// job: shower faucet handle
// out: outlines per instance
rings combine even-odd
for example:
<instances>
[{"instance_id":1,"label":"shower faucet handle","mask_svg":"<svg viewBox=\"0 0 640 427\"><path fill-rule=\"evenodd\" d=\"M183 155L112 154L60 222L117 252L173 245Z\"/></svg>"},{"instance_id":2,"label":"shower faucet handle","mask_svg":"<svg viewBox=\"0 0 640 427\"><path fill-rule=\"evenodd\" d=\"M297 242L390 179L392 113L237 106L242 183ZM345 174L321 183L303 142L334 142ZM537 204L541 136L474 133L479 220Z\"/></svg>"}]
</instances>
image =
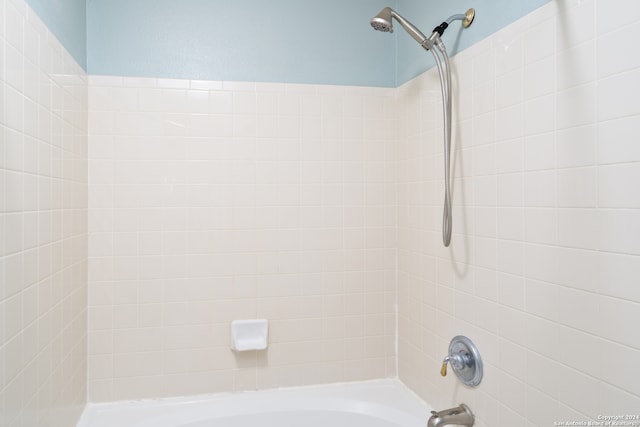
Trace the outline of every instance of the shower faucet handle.
<instances>
[{"instance_id":1,"label":"shower faucet handle","mask_svg":"<svg viewBox=\"0 0 640 427\"><path fill-rule=\"evenodd\" d=\"M451 354L446 356L443 361L440 373L442 377L447 375L447 364L450 362L454 370L462 369L468 364L473 363L472 356L467 353L460 351L461 352Z\"/></svg>"},{"instance_id":2,"label":"shower faucet handle","mask_svg":"<svg viewBox=\"0 0 640 427\"><path fill-rule=\"evenodd\" d=\"M451 340L448 351L448 355L443 360L440 373L443 377L447 375L447 364L449 364L460 381L467 386L474 387L480 384L483 374L483 368L482 359L478 350L474 343L468 338L464 336L456 336Z\"/></svg>"}]
</instances>

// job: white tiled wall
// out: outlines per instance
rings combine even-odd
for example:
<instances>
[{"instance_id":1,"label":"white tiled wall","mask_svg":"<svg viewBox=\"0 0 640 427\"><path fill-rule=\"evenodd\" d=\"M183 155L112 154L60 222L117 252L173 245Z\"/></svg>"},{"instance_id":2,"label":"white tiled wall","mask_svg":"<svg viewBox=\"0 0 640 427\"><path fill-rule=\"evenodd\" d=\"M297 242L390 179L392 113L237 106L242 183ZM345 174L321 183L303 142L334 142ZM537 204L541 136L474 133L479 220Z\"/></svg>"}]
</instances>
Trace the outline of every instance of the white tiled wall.
<instances>
[{"instance_id":1,"label":"white tiled wall","mask_svg":"<svg viewBox=\"0 0 640 427\"><path fill-rule=\"evenodd\" d=\"M27 5L22 0L0 0L0 426L74 426L84 405L86 393L87 295L87 81L83 71Z\"/></svg>"},{"instance_id":2,"label":"white tiled wall","mask_svg":"<svg viewBox=\"0 0 640 427\"><path fill-rule=\"evenodd\" d=\"M636 52L640 29L636 1L565 0L552 2L455 57L454 213L452 249L442 247L440 234L443 192L443 164L439 85L433 70L398 89L399 125L404 130L398 153L398 247L399 377L438 409L466 402L476 414L478 426L550 426L555 421L584 421L601 415L640 414L640 336L636 330L640 320L640 153L638 142L640 134L640 60ZM479 347L485 362L485 377L480 387L472 390L461 386L452 374L443 379L438 373L450 339L457 334L468 335Z\"/></svg>"},{"instance_id":3,"label":"white tiled wall","mask_svg":"<svg viewBox=\"0 0 640 427\"><path fill-rule=\"evenodd\" d=\"M386 377L395 375L395 199L394 89L126 78L91 76L89 93L90 187L89 399L95 401L178 395ZM265 352L234 355L229 348L228 328L230 320L263 317L270 320L270 348Z\"/></svg>"},{"instance_id":4,"label":"white tiled wall","mask_svg":"<svg viewBox=\"0 0 640 427\"><path fill-rule=\"evenodd\" d=\"M99 401L250 389L395 376L395 304L398 299L398 376L437 409L467 402L476 413L478 426L553 425L553 421L578 421L603 415L638 413L640 406L640 340L635 329L640 320L640 195L639 103L640 62L634 52L640 29L635 0L556 0L455 57L454 235L451 250L441 247L442 157L439 84L433 70L396 90L388 89L102 77L91 77L87 132L87 80L82 70L21 0L0 0L0 189L0 422L1 426L73 425L85 400L88 356L89 400ZM487 368L482 386L472 391L438 374L450 337L465 333L479 345ZM271 345L266 353L234 355L228 348L228 324L231 319L265 317L271 320ZM90 258L89 326L86 322L87 252ZM87 133L89 137L90 196L87 201Z\"/></svg>"}]
</instances>

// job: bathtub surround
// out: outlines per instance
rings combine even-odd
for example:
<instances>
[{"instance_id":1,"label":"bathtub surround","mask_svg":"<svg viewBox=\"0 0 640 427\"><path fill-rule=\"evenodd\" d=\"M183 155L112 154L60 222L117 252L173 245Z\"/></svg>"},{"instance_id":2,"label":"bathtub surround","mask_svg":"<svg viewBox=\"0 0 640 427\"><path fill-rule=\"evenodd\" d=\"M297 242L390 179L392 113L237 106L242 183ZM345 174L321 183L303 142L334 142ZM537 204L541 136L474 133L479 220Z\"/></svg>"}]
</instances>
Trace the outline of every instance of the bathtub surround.
<instances>
[{"instance_id":1,"label":"bathtub surround","mask_svg":"<svg viewBox=\"0 0 640 427\"><path fill-rule=\"evenodd\" d=\"M97 402L381 378L395 376L395 234L396 226L394 89L90 76L89 97L90 158L89 331L89 400ZM229 324L233 319L269 318L269 349L259 352L233 353L229 346Z\"/></svg>"},{"instance_id":2,"label":"bathtub surround","mask_svg":"<svg viewBox=\"0 0 640 427\"><path fill-rule=\"evenodd\" d=\"M622 102L618 94L633 87L637 63L604 49L616 40L633 40L637 25L630 21L617 30L615 7L597 1L551 3L455 57L455 133L454 234L451 252L441 247L442 171L441 104L435 69L397 89L92 77L90 83L91 258L90 395L93 400L237 390L394 375L394 305L397 273L399 377L437 409L468 403L481 425L545 425L566 417L578 419L639 408L640 392L632 379L640 347L631 325L637 325L640 299L634 285L638 272L638 202L628 182L635 182L638 158L633 131L639 109L632 98ZM438 376L451 337L465 334L477 344L486 364L484 382L474 391L460 386L454 376ZM228 321L234 318L274 317L274 343L265 354L235 360L228 348ZM392 254L397 246L397 270Z\"/></svg>"},{"instance_id":3,"label":"bathtub surround","mask_svg":"<svg viewBox=\"0 0 640 427\"><path fill-rule=\"evenodd\" d=\"M454 235L451 252L440 247L442 152L440 104L435 72L426 73L397 89L91 76L88 102L86 75L22 0L0 0L0 133L1 239L0 246L0 425L74 426L88 387L91 400L250 389L397 375L405 382L438 410L467 402L481 426L538 425L634 411L640 407L637 366L640 295L637 284L640 271L638 178L639 64L633 43L640 35L637 10L636 0L557 0L454 57L457 125L454 195ZM450 338L464 333L477 343L485 361L485 376L479 389L469 390L438 374ZM228 319L263 315L273 326L269 352L236 359L228 348ZM87 201L87 134L89 139L91 187ZM88 325L86 270L91 270ZM394 346L397 311L398 349Z\"/></svg>"},{"instance_id":4,"label":"bathtub surround","mask_svg":"<svg viewBox=\"0 0 640 427\"><path fill-rule=\"evenodd\" d=\"M587 421L606 414L635 414L640 406L640 341L636 325L640 324L640 248L639 157L637 147L640 106L637 95L640 67L636 55L628 55L640 33L637 15L620 17L620 11L638 8L634 1L554 1L454 57L456 123L454 127L454 235L450 251L440 244L442 201L442 144L437 72L432 70L397 89L398 127L404 130L398 141L398 255L399 377L437 409L467 403L477 417L476 426L548 426L557 421ZM484 359L485 376L477 389L463 388L452 374L443 379L438 373L451 336L468 335L477 345Z\"/></svg>"},{"instance_id":5,"label":"bathtub surround","mask_svg":"<svg viewBox=\"0 0 640 427\"><path fill-rule=\"evenodd\" d=\"M87 287L87 79L82 69L22 0L0 1L0 308L0 426L71 426L75 424L86 402Z\"/></svg>"}]
</instances>

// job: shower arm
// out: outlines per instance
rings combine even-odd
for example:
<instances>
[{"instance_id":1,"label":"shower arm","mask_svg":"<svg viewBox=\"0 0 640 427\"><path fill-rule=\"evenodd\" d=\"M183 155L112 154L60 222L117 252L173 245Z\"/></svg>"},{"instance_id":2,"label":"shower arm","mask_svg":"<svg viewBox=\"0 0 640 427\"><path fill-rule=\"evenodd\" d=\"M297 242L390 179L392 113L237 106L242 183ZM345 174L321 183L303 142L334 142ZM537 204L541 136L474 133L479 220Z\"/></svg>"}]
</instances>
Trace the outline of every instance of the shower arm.
<instances>
[{"instance_id":1,"label":"shower arm","mask_svg":"<svg viewBox=\"0 0 640 427\"><path fill-rule=\"evenodd\" d=\"M475 11L472 7L463 14L455 14L451 16L444 21L438 26L434 28L433 33L437 32L441 37L444 32L452 22L459 20L461 21L464 28L469 27L473 21L475 17ZM433 41L433 34L428 38Z\"/></svg>"}]
</instances>

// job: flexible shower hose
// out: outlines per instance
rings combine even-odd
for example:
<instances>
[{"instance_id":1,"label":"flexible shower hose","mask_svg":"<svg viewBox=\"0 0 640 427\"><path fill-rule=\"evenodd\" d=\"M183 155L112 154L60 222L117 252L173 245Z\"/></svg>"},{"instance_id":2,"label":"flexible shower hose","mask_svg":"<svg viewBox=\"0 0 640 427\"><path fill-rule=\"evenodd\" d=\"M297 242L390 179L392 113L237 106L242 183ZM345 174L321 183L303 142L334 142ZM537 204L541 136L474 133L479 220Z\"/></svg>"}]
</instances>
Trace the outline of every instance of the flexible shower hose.
<instances>
[{"instance_id":1,"label":"flexible shower hose","mask_svg":"<svg viewBox=\"0 0 640 427\"><path fill-rule=\"evenodd\" d=\"M450 91L451 87L451 75L448 55L446 49L439 36L436 35L434 45L437 49L430 49L433 55L438 69L441 85L443 105L444 137L444 159L445 181L445 191L442 226L443 241L445 248L450 245L452 230L452 208L450 178L450 162L451 140L451 95Z\"/></svg>"}]
</instances>

